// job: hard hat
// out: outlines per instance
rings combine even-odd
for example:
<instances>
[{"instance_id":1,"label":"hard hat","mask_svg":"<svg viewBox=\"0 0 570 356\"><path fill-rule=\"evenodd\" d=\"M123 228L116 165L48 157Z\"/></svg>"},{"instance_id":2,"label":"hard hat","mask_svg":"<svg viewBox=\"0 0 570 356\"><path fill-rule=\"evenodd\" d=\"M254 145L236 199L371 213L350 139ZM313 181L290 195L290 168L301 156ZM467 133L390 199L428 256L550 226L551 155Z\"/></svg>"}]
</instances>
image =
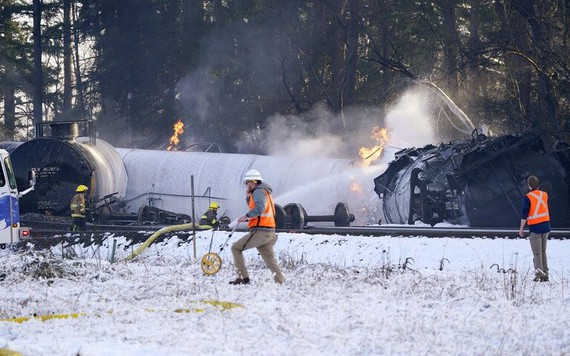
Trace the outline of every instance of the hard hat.
<instances>
[{"instance_id":1,"label":"hard hat","mask_svg":"<svg viewBox=\"0 0 570 356\"><path fill-rule=\"evenodd\" d=\"M258 171L254 169L252 169L247 171L244 177L244 182L251 181L262 181L263 179Z\"/></svg>"},{"instance_id":2,"label":"hard hat","mask_svg":"<svg viewBox=\"0 0 570 356\"><path fill-rule=\"evenodd\" d=\"M219 204L216 202L212 202L209 207L209 208L213 209L217 209L219 208Z\"/></svg>"},{"instance_id":3,"label":"hard hat","mask_svg":"<svg viewBox=\"0 0 570 356\"><path fill-rule=\"evenodd\" d=\"M76 192L84 192L88 190L88 187L84 185L80 185L76 188Z\"/></svg>"}]
</instances>

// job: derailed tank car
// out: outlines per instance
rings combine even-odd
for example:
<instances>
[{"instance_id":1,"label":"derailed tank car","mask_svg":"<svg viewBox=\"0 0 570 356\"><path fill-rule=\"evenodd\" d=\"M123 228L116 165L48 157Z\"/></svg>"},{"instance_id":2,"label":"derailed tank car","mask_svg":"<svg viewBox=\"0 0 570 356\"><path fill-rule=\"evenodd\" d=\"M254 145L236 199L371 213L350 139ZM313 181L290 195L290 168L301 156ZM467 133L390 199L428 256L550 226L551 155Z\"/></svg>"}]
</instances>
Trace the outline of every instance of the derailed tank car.
<instances>
[{"instance_id":1,"label":"derailed tank car","mask_svg":"<svg viewBox=\"0 0 570 356\"><path fill-rule=\"evenodd\" d=\"M35 171L37 179L36 189L33 193L28 195L21 200L21 210L25 213L40 213L50 215L69 215L69 203L75 192L76 187L81 184L88 186L90 199L97 200L108 195L116 195L120 197L124 197L127 181L126 170L122 161L112 146L101 140L96 140L92 137L78 138L78 123L61 122L51 124L52 136L38 138L13 146L10 154L16 158L14 167L18 184L25 179L23 173L26 169Z\"/></svg>"},{"instance_id":2,"label":"derailed tank car","mask_svg":"<svg viewBox=\"0 0 570 356\"><path fill-rule=\"evenodd\" d=\"M471 139L456 141L438 146L430 145L420 148L412 148L399 151L384 173L374 179L375 190L383 204L384 223L413 224L417 221L432 225L442 222L477 227L518 227L520 220L521 199L528 191L526 180L529 175L536 175L540 181L540 188L549 194L550 217L553 227L569 227L568 145L558 143L552 148L546 148L541 135L533 133L517 136L507 135L493 138L474 132Z\"/></svg>"},{"instance_id":3,"label":"derailed tank car","mask_svg":"<svg viewBox=\"0 0 570 356\"><path fill-rule=\"evenodd\" d=\"M32 169L36 174L36 190L21 199L20 205L22 214L32 213L50 216L69 217L70 213L69 205L77 186L86 185L89 189L88 193L89 211L87 218L99 224L177 224L192 221L188 214L179 214L146 205L137 206L138 210L131 212L127 211L126 193L128 181L127 170L121 156L110 144L100 139L95 139L90 120L85 130L89 135L84 137L79 137L79 122L49 122L50 136L36 138L25 142L7 142L2 145L11 151L11 155L17 159L14 166L18 184L22 184L25 178L24 171ZM34 217L28 224L35 223L38 217Z\"/></svg>"},{"instance_id":4,"label":"derailed tank car","mask_svg":"<svg viewBox=\"0 0 570 356\"><path fill-rule=\"evenodd\" d=\"M346 159L307 158L245 154L230 154L203 152L165 151L129 148L115 148L106 142L93 136L92 130L86 129L88 136L80 137L77 122L50 122L51 136L35 138L22 143L10 142L3 143L17 162L14 166L18 183L23 184L29 170L36 171L36 190L21 199L21 211L28 218L27 222L41 223L45 220L63 220L54 218L45 219L45 216L70 218L69 204L77 186L83 184L89 187L89 212L86 216L97 224L180 224L191 220L189 214L199 215L205 211L212 200L219 201L223 208L222 213L228 217L241 215L246 207L244 200L243 176L246 171L257 167L274 189L287 199L295 198L299 204L314 201L309 197L317 191L326 191L330 202L336 195L331 194L329 187L318 182L334 176L336 181L354 180L348 172L355 167ZM337 182L339 194L347 195L350 185ZM327 212L330 207L320 199L317 206ZM299 181L308 184L299 191ZM276 197L275 202L279 205L281 197ZM311 211L322 214L311 206Z\"/></svg>"}]
</instances>

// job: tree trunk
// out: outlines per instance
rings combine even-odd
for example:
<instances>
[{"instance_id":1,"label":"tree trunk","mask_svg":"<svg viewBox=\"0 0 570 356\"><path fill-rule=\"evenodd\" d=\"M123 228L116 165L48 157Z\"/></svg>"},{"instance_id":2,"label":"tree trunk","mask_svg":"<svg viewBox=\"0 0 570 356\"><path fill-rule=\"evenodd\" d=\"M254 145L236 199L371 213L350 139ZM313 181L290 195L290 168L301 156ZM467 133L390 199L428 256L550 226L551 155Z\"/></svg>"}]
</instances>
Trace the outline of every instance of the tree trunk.
<instances>
[{"instance_id":1,"label":"tree trunk","mask_svg":"<svg viewBox=\"0 0 570 356\"><path fill-rule=\"evenodd\" d=\"M13 87L6 87L3 92L4 102L4 129L5 139L10 140L14 140L15 138L16 116L15 112L16 108L15 101L15 91Z\"/></svg>"},{"instance_id":2,"label":"tree trunk","mask_svg":"<svg viewBox=\"0 0 570 356\"><path fill-rule=\"evenodd\" d=\"M456 30L456 17L454 5L454 2L448 1L438 1L439 4L442 10L443 22L443 36L444 66L447 85L450 95L456 99L458 99L459 77L459 65L458 44Z\"/></svg>"},{"instance_id":3,"label":"tree trunk","mask_svg":"<svg viewBox=\"0 0 570 356\"><path fill-rule=\"evenodd\" d=\"M526 36L528 44L523 53L527 58L531 58L536 64L535 72L537 73L536 84L537 82L536 97L537 101L532 119L536 125L557 132L561 131L561 126L556 117L556 104L550 79L543 69L548 67L548 63L543 57L540 51L540 47L548 47L543 34L543 26L537 18L534 0L517 0L512 2L513 7L517 12L522 21L528 23L530 30L530 35Z\"/></svg>"},{"instance_id":4,"label":"tree trunk","mask_svg":"<svg viewBox=\"0 0 570 356\"><path fill-rule=\"evenodd\" d=\"M343 10L342 0L331 0L330 5L331 9L329 13L330 19L330 28L329 26L330 36L331 76L332 82L330 88L333 101L329 103L335 112L340 112L342 105L342 85L345 74L344 70L345 68L343 57L344 57L345 41L345 34L342 22ZM343 128L346 126L344 122L340 122Z\"/></svg>"},{"instance_id":5,"label":"tree trunk","mask_svg":"<svg viewBox=\"0 0 570 356\"><path fill-rule=\"evenodd\" d=\"M63 102L62 113L65 114L71 110L72 106L71 63L71 18L70 14L71 6L71 0L63 0L63 69L64 73L63 94Z\"/></svg>"},{"instance_id":6,"label":"tree trunk","mask_svg":"<svg viewBox=\"0 0 570 356\"><path fill-rule=\"evenodd\" d=\"M342 100L342 107L353 104L356 85L358 54L358 40L360 32L359 9L359 0L349 0L349 15L347 27L347 49L346 78L344 82Z\"/></svg>"},{"instance_id":7,"label":"tree trunk","mask_svg":"<svg viewBox=\"0 0 570 356\"><path fill-rule=\"evenodd\" d=\"M348 4L341 0L336 0L331 2L332 8L331 33L331 64L332 90L335 94L335 102L332 103L335 111L340 113L340 125L342 129L346 129L347 125L343 113L344 107L353 103L355 90L358 54L359 18L359 0L348 0Z\"/></svg>"},{"instance_id":8,"label":"tree trunk","mask_svg":"<svg viewBox=\"0 0 570 356\"><path fill-rule=\"evenodd\" d=\"M561 132L561 123L557 121L556 103L556 99L554 98L552 84L549 77L544 70L549 67L548 61L544 58L542 53L535 51L536 60L539 67L537 82L538 83L537 94L538 106L539 110L538 114L541 121L547 123L547 128L552 131L557 132ZM550 44L546 43L546 38L542 33L547 31L543 27L544 25L538 20L535 8L536 4L534 0L523 1L527 7L526 11L531 31L531 39L538 49L543 48L548 48Z\"/></svg>"},{"instance_id":9,"label":"tree trunk","mask_svg":"<svg viewBox=\"0 0 570 356\"><path fill-rule=\"evenodd\" d=\"M469 73L469 77L467 81L468 88L465 89L474 93L480 97L487 97L488 93L487 86L484 84L487 82L484 70L481 69L481 54L483 45L482 45L479 32L480 21L479 10L481 6L481 0L470 0L470 4L471 10L469 18L469 39L467 43L467 54Z\"/></svg>"},{"instance_id":10,"label":"tree trunk","mask_svg":"<svg viewBox=\"0 0 570 356\"><path fill-rule=\"evenodd\" d=\"M33 27L34 49L33 89L33 107L35 130L35 136L39 137L43 136L42 117L42 103L43 99L42 96L43 91L42 72L42 64L41 60L42 56L41 35L41 11L42 5L41 0L33 0Z\"/></svg>"},{"instance_id":11,"label":"tree trunk","mask_svg":"<svg viewBox=\"0 0 570 356\"><path fill-rule=\"evenodd\" d=\"M505 70L506 94L517 101L518 109L522 116L534 122L534 110L531 101L531 90L532 74L530 65L521 53L513 53L507 49L504 59L506 71ZM529 48L528 37L526 34L524 20L509 10L509 3L501 5L497 4L496 11L502 23L502 31L507 39L507 43L511 43L522 52L528 53Z\"/></svg>"},{"instance_id":12,"label":"tree trunk","mask_svg":"<svg viewBox=\"0 0 570 356\"><path fill-rule=\"evenodd\" d=\"M75 59L74 63L75 67L75 87L77 95L77 101L76 105L79 109L80 119L85 119L85 115L86 111L84 95L81 74L80 66L79 49L80 40L79 36L79 32L76 25L73 29ZM74 2L73 7L73 23L76 24L77 22L77 9Z\"/></svg>"}]
</instances>

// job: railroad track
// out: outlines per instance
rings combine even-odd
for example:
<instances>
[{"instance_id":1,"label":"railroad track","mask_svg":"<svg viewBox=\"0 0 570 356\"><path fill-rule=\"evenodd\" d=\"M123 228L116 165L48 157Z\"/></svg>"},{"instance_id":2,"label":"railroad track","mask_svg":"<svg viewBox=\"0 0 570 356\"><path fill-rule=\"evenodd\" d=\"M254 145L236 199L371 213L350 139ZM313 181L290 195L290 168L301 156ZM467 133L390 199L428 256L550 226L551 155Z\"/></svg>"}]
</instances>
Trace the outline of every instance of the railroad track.
<instances>
[{"instance_id":1,"label":"railroad track","mask_svg":"<svg viewBox=\"0 0 570 356\"><path fill-rule=\"evenodd\" d=\"M435 238L451 237L456 238L518 238L518 229L508 228L473 228L451 227L407 226L380 226L327 227L315 227L311 226L301 229L277 229L278 233L283 232L292 233L355 236L400 236L404 237L421 236ZM111 234L126 237L134 242L143 241L164 226L133 226L111 225L100 225L95 227L91 226L84 232L68 232L68 226L58 228L50 227L32 227L31 234L34 239L60 238L64 235L70 238L74 236L107 236ZM570 239L570 230L562 229L553 229L550 234L551 239ZM166 236L179 235L186 237L192 234L192 230L165 233ZM237 231L246 231L238 229ZM200 231L204 229L196 229Z\"/></svg>"},{"instance_id":2,"label":"railroad track","mask_svg":"<svg viewBox=\"0 0 570 356\"><path fill-rule=\"evenodd\" d=\"M33 222L23 222L22 225L30 228L30 238L21 238L21 243L33 243L37 249L46 248L56 245L62 242L69 245L78 244L80 243L87 246L93 244L101 244L107 239L111 237L125 237L132 244L140 243L145 241L156 232L166 226L150 225L99 225L87 224L87 231L69 231L70 223L62 223L50 221L43 222L39 221ZM183 231L167 232L157 238L154 242L158 242L175 235L179 236L183 240L190 239L193 233L192 229Z\"/></svg>"},{"instance_id":3,"label":"railroad track","mask_svg":"<svg viewBox=\"0 0 570 356\"><path fill-rule=\"evenodd\" d=\"M333 235L331 234L354 236L397 236L408 237L421 236L433 238L453 237L458 238L518 238L518 229L500 228L472 228L450 227L386 226L353 226L351 227L311 227L303 229L283 229L278 231L285 232L312 234L316 234ZM549 236L554 239L570 239L570 230L562 229L553 229Z\"/></svg>"}]
</instances>

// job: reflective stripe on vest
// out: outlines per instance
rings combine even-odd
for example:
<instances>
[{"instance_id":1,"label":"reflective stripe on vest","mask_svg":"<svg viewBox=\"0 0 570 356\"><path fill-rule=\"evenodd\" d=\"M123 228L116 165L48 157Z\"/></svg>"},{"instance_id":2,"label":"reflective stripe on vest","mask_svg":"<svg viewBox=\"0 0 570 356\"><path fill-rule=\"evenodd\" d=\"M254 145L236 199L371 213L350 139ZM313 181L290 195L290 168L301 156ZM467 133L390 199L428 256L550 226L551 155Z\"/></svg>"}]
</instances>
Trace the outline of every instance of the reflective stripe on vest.
<instances>
[{"instance_id":1,"label":"reflective stripe on vest","mask_svg":"<svg viewBox=\"0 0 570 356\"><path fill-rule=\"evenodd\" d=\"M527 222L529 225L533 225L548 221L549 221L549 214L547 202L548 200L548 194L545 192L537 190L534 190L525 195L530 199L530 207L529 214L527 218Z\"/></svg>"},{"instance_id":2,"label":"reflective stripe on vest","mask_svg":"<svg viewBox=\"0 0 570 356\"><path fill-rule=\"evenodd\" d=\"M266 194L267 198L267 203L263 212L260 216L254 218L250 218L248 222L248 229L259 227L266 228L276 228L275 217L275 210L273 201L271 195L267 190L263 189ZM255 203L253 198L253 194L250 194L249 202L249 206L250 210L255 207Z\"/></svg>"},{"instance_id":3,"label":"reflective stripe on vest","mask_svg":"<svg viewBox=\"0 0 570 356\"><path fill-rule=\"evenodd\" d=\"M78 218L85 218L85 200L82 195L78 194L76 194L72 199L70 206L71 213L71 217Z\"/></svg>"}]
</instances>

